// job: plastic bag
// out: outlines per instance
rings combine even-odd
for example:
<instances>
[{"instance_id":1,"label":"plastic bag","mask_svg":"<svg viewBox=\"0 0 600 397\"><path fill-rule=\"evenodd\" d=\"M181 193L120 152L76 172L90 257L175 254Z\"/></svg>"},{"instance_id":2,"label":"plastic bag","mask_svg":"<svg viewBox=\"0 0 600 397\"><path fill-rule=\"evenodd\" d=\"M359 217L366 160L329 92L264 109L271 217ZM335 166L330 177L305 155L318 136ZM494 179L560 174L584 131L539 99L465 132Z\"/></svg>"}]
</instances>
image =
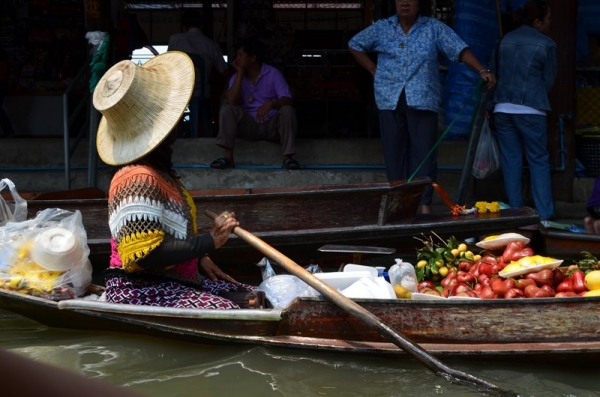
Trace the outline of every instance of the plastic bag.
<instances>
[{"instance_id":1,"label":"plastic bag","mask_svg":"<svg viewBox=\"0 0 600 397\"><path fill-rule=\"evenodd\" d=\"M395 259L396 264L391 267L388 272L391 283L397 298L410 298L412 293L417 292L417 279L415 270L412 264L404 262L400 259Z\"/></svg>"},{"instance_id":2,"label":"plastic bag","mask_svg":"<svg viewBox=\"0 0 600 397\"><path fill-rule=\"evenodd\" d=\"M282 275L289 274L279 265L275 262L271 263L271 262L268 258L264 257L256 264L261 270L261 275L263 281L277 275ZM313 274L322 272L322 270L318 264L309 264L304 269ZM274 269L276 268L280 271L278 272Z\"/></svg>"},{"instance_id":3,"label":"plastic bag","mask_svg":"<svg viewBox=\"0 0 600 397\"><path fill-rule=\"evenodd\" d=\"M0 180L0 193L7 185L13 198L14 204L5 203L4 197L0 196L0 226L2 226L8 222L18 222L25 221L27 217L27 202L18 195L15 185L10 179L7 178Z\"/></svg>"},{"instance_id":4,"label":"plastic bag","mask_svg":"<svg viewBox=\"0 0 600 397\"><path fill-rule=\"evenodd\" d=\"M87 244L87 237L79 210L74 212L55 208L51 208L39 212L36 218L20 222L9 222L0 229L0 287L20 292L55 300L67 299L82 295L92 282L92 267L88 259L90 250Z\"/></svg>"},{"instance_id":5,"label":"plastic bag","mask_svg":"<svg viewBox=\"0 0 600 397\"><path fill-rule=\"evenodd\" d=\"M494 172L500 168L500 155L498 145L489 127L489 123L488 119L485 119L483 124L479 141L476 151L472 168L472 175L478 179L483 179L491 176Z\"/></svg>"},{"instance_id":6,"label":"plastic bag","mask_svg":"<svg viewBox=\"0 0 600 397\"><path fill-rule=\"evenodd\" d=\"M282 308L286 306L295 299L300 296L314 296L312 289L310 286L295 276L289 275L275 275L262 282L257 290L264 291L274 308Z\"/></svg>"},{"instance_id":7,"label":"plastic bag","mask_svg":"<svg viewBox=\"0 0 600 397\"><path fill-rule=\"evenodd\" d=\"M267 280L272 277L276 276L276 274L268 258L264 257L256 264L261 270L262 281Z\"/></svg>"}]
</instances>

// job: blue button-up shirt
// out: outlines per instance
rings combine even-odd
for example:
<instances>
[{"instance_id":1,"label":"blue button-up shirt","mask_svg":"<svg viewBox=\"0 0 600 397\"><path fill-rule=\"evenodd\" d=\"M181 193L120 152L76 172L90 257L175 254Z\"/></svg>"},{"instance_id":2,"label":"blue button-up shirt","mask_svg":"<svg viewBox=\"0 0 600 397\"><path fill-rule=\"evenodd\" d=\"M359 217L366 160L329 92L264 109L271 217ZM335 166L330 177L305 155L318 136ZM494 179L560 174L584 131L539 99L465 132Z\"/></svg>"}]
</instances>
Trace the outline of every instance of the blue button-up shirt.
<instances>
[{"instance_id":1,"label":"blue button-up shirt","mask_svg":"<svg viewBox=\"0 0 600 397\"><path fill-rule=\"evenodd\" d=\"M377 69L374 78L375 101L379 110L395 110L401 93L405 90L407 105L412 108L438 112L442 89L439 74L439 53L444 54L449 60L457 62L461 52L468 46L450 27L434 18L419 16L407 34L404 33L398 21L398 15L380 20L355 35L349 42L349 47L357 51L378 53Z\"/></svg>"}]
</instances>

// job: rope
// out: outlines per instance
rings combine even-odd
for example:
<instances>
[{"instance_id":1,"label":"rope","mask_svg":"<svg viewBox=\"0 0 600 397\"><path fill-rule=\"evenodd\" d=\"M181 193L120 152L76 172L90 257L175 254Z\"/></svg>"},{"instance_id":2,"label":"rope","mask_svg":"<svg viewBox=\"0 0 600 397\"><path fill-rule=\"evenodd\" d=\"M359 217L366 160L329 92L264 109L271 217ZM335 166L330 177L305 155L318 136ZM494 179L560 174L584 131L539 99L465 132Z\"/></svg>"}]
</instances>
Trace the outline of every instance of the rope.
<instances>
[{"instance_id":1,"label":"rope","mask_svg":"<svg viewBox=\"0 0 600 397\"><path fill-rule=\"evenodd\" d=\"M467 99L463 103L461 108L457 114L456 114L451 122L440 136L436 142L425 157L420 164L413 173L408 180L410 183L425 162L432 154L437 148L441 142L447 134L457 119L470 101L477 92L477 97L476 102L479 100L480 88L483 82L482 80L479 80L475 87Z\"/></svg>"}]
</instances>

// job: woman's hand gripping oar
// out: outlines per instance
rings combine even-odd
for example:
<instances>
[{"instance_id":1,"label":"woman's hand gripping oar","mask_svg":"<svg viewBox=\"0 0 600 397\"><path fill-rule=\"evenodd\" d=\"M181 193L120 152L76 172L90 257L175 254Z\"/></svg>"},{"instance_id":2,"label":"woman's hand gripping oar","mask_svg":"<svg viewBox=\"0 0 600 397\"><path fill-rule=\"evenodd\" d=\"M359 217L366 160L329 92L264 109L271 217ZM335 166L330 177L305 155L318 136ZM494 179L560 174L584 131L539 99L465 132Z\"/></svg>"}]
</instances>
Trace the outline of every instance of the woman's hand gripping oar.
<instances>
[{"instance_id":1,"label":"woman's hand gripping oar","mask_svg":"<svg viewBox=\"0 0 600 397\"><path fill-rule=\"evenodd\" d=\"M450 380L476 387L480 391L488 391L500 396L518 396L513 391L505 391L490 383L466 373L448 367L416 344L387 326L376 316L322 281L287 257L251 233L238 226L232 232L237 235L270 259L276 262L290 273L296 276L344 310L378 332L407 353L414 357L433 372ZM206 213L212 220L218 215L207 209Z\"/></svg>"}]
</instances>

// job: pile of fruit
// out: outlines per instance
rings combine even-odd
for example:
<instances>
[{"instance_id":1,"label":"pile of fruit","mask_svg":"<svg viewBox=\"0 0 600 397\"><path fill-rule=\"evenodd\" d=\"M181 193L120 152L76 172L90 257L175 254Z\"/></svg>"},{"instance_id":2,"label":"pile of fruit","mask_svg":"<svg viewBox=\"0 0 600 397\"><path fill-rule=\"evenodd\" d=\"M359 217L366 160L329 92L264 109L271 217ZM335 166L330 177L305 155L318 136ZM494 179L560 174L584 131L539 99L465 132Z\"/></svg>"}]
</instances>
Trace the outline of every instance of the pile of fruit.
<instances>
[{"instance_id":1,"label":"pile of fruit","mask_svg":"<svg viewBox=\"0 0 600 397\"><path fill-rule=\"evenodd\" d=\"M600 296L600 262L589 253L584 253L584 259L567 267L558 267L563 261L553 258L536 255L523 239L508 242L504 245L481 251L479 254L474 254L465 243L460 243L453 237L446 241L434 235L439 243L435 243L433 237L423 239L424 247L417 250L417 263L415 267L418 281L417 293L447 297L458 296L486 299L539 298L555 297L560 298L582 296Z\"/></svg>"}]
</instances>

